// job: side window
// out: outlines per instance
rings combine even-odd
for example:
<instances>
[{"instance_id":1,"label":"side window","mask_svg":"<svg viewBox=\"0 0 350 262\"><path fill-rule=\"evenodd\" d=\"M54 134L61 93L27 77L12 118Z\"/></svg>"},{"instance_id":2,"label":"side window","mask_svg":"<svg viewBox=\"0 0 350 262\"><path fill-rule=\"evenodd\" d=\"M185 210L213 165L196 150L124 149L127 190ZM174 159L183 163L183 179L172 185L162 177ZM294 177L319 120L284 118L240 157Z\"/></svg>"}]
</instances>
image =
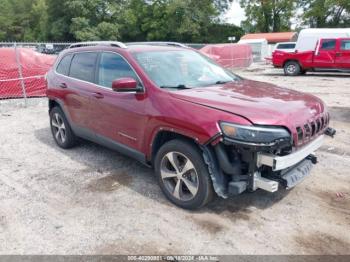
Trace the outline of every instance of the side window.
<instances>
[{"instance_id":1,"label":"side window","mask_svg":"<svg viewBox=\"0 0 350 262\"><path fill-rule=\"evenodd\" d=\"M68 76L69 72L69 68L71 63L72 55L70 54L65 56L64 56L59 63L56 69L57 73Z\"/></svg>"},{"instance_id":2,"label":"side window","mask_svg":"<svg viewBox=\"0 0 350 262\"><path fill-rule=\"evenodd\" d=\"M135 73L127 62L119 55L112 53L102 53L98 70L98 85L110 88L112 87L112 82L117 79L121 78L130 77L138 81L138 79Z\"/></svg>"},{"instance_id":3,"label":"side window","mask_svg":"<svg viewBox=\"0 0 350 262\"><path fill-rule=\"evenodd\" d=\"M278 49L294 49L295 48L295 44L280 44L278 47Z\"/></svg>"},{"instance_id":4,"label":"side window","mask_svg":"<svg viewBox=\"0 0 350 262\"><path fill-rule=\"evenodd\" d=\"M342 40L341 43L341 50L343 50L350 51L350 40Z\"/></svg>"},{"instance_id":5,"label":"side window","mask_svg":"<svg viewBox=\"0 0 350 262\"><path fill-rule=\"evenodd\" d=\"M97 53L94 53L86 52L84 53L79 53L75 54L72 60L69 76L78 79L83 80L89 82L94 82L95 62L96 64Z\"/></svg>"},{"instance_id":6,"label":"side window","mask_svg":"<svg viewBox=\"0 0 350 262\"><path fill-rule=\"evenodd\" d=\"M336 45L336 40L334 39L330 39L328 40L323 40L322 43L321 49L324 50L334 50Z\"/></svg>"}]
</instances>

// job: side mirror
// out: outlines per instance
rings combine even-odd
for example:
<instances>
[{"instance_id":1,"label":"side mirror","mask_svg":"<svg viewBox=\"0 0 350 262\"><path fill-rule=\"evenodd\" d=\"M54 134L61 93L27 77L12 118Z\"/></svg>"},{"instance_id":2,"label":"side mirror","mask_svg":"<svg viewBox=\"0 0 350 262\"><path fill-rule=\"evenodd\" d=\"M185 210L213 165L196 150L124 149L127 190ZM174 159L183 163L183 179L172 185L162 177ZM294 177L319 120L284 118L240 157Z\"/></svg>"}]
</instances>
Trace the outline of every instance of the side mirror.
<instances>
[{"instance_id":1,"label":"side mirror","mask_svg":"<svg viewBox=\"0 0 350 262\"><path fill-rule=\"evenodd\" d=\"M112 82L112 90L116 91L117 92L126 92L139 91L139 90L137 86L138 84L136 80L132 78L119 78L121 79L117 79Z\"/></svg>"}]
</instances>

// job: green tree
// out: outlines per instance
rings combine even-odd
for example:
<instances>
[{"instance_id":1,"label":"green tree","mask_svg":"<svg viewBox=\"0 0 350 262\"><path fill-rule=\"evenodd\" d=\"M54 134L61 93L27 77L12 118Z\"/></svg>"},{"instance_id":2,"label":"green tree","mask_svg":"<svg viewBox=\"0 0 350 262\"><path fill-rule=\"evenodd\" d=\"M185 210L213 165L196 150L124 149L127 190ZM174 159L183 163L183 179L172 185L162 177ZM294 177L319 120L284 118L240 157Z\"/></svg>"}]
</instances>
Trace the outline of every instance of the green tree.
<instances>
[{"instance_id":1,"label":"green tree","mask_svg":"<svg viewBox=\"0 0 350 262\"><path fill-rule=\"evenodd\" d=\"M67 1L65 5L68 11L68 15L72 16L71 20L70 33L78 40L103 40L107 39L112 40L116 40L120 38L119 30L120 26L118 22L118 17L122 11L121 8L123 1L113 0L74 0L70 1Z\"/></svg>"},{"instance_id":2,"label":"green tree","mask_svg":"<svg viewBox=\"0 0 350 262\"><path fill-rule=\"evenodd\" d=\"M53 0L46 0L47 4L48 22L48 29L49 27L48 36L48 41L75 41L73 34L70 33L70 27L72 18L71 13L67 11L66 7L68 0L59 0L61 1Z\"/></svg>"},{"instance_id":3,"label":"green tree","mask_svg":"<svg viewBox=\"0 0 350 262\"><path fill-rule=\"evenodd\" d=\"M240 39L244 33L243 29L240 27L231 24L215 23L211 25L210 25L208 29L208 35L204 37L203 38L200 42L209 43L224 43L228 42L228 37L232 37L233 35L236 39Z\"/></svg>"},{"instance_id":4,"label":"green tree","mask_svg":"<svg viewBox=\"0 0 350 262\"><path fill-rule=\"evenodd\" d=\"M224 2L229 4L229 1L221 1L204 0L200 1L194 0L155 0L151 2L142 0L131 0L124 13L123 27L121 30L123 39L132 40L150 40L192 42L214 41L210 34L214 33L212 32L213 25L219 24L219 18L220 10L224 10ZM221 2L221 7L219 7L219 2Z\"/></svg>"},{"instance_id":5,"label":"green tree","mask_svg":"<svg viewBox=\"0 0 350 262\"><path fill-rule=\"evenodd\" d=\"M291 24L291 19L295 12L296 8L297 0L252 0L250 1L240 0L240 5L245 10L247 19L241 23L243 28L246 32L275 32L286 31L290 30Z\"/></svg>"},{"instance_id":6,"label":"green tree","mask_svg":"<svg viewBox=\"0 0 350 262\"><path fill-rule=\"evenodd\" d=\"M26 39L31 33L30 23L31 21L31 16L29 10L31 10L32 4L32 0L2 0L0 7L0 30L2 36L4 40L17 41Z\"/></svg>"},{"instance_id":7,"label":"green tree","mask_svg":"<svg viewBox=\"0 0 350 262\"><path fill-rule=\"evenodd\" d=\"M135 41L156 40L190 42L220 42L232 35L240 35L238 27L221 24L219 18L221 13L228 8L229 4L233 0L107 0L0 0L0 40L15 41L74 41L107 40Z\"/></svg>"},{"instance_id":8,"label":"green tree","mask_svg":"<svg viewBox=\"0 0 350 262\"><path fill-rule=\"evenodd\" d=\"M317 28L328 27L350 27L350 0L305 0L303 1L299 1L299 7L303 10L303 14L301 16L304 26L317 27Z\"/></svg>"},{"instance_id":9,"label":"green tree","mask_svg":"<svg viewBox=\"0 0 350 262\"><path fill-rule=\"evenodd\" d=\"M30 17L30 26L31 30L30 31L27 35L27 40L32 41L46 41L48 38L48 9L47 5L46 0L34 0L31 8Z\"/></svg>"},{"instance_id":10,"label":"green tree","mask_svg":"<svg viewBox=\"0 0 350 262\"><path fill-rule=\"evenodd\" d=\"M13 22L12 17L12 11L11 4L9 0L2 0L0 4L0 40L6 40L8 39L10 34L9 29Z\"/></svg>"}]
</instances>

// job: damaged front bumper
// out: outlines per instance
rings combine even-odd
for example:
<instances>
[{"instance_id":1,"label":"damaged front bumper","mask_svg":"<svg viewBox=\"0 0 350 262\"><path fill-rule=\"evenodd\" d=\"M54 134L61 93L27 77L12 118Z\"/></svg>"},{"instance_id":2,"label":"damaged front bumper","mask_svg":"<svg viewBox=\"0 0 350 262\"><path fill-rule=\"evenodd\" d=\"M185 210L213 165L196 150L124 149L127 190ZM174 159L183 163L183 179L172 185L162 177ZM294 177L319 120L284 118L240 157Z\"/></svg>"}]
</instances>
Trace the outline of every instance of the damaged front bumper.
<instances>
[{"instance_id":1,"label":"damaged front bumper","mask_svg":"<svg viewBox=\"0 0 350 262\"><path fill-rule=\"evenodd\" d=\"M262 189L269 192L274 192L278 191L279 185L281 185L288 190L292 188L304 180L310 173L313 166L313 161L307 157L299 163L292 167L290 167L285 170L278 175L272 176L268 178L262 177L258 171L254 176L253 190ZM314 156L311 157L314 158Z\"/></svg>"},{"instance_id":2,"label":"damaged front bumper","mask_svg":"<svg viewBox=\"0 0 350 262\"><path fill-rule=\"evenodd\" d=\"M321 136L305 146L294 152L285 156L276 156L271 154L263 153L258 153L257 162L257 166L259 167L263 165L271 167L273 171L277 171L285 169L295 165L300 162L321 147L324 141L324 135L321 135Z\"/></svg>"},{"instance_id":3,"label":"damaged front bumper","mask_svg":"<svg viewBox=\"0 0 350 262\"><path fill-rule=\"evenodd\" d=\"M289 189L297 185L306 177L310 174L313 165L317 163L317 158L313 155L315 151L321 147L324 141L325 135L321 135L306 145L296 150L284 155L279 155L270 153L264 148L247 146L240 144L236 144L224 139L214 146L213 150L205 150L204 152L207 159L206 163L208 164L215 190L219 196L226 198L230 195L237 195L247 191L254 191L258 189L262 189L271 192L276 192L281 187Z\"/></svg>"},{"instance_id":4,"label":"damaged front bumper","mask_svg":"<svg viewBox=\"0 0 350 262\"><path fill-rule=\"evenodd\" d=\"M286 189L290 189L300 183L306 177L310 174L313 164L317 164L317 158L312 154L321 147L324 141L324 135L321 135L320 137L296 151L285 156L279 156L258 152L257 159L257 167L267 166L271 168L270 176L262 177L259 171L255 172L254 176L253 191L259 188L270 192L274 192L278 190L279 184L283 185Z\"/></svg>"}]
</instances>

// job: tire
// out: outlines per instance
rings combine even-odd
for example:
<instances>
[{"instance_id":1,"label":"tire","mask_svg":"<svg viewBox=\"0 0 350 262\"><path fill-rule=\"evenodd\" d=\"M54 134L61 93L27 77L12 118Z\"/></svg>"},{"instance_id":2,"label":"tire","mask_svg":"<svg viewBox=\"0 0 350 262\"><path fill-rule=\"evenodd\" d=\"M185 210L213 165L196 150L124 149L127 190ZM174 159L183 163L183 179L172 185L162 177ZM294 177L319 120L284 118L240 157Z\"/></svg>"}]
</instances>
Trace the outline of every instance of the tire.
<instances>
[{"instance_id":1,"label":"tire","mask_svg":"<svg viewBox=\"0 0 350 262\"><path fill-rule=\"evenodd\" d=\"M73 132L68 121L67 120L61 108L57 107L54 107L50 112L50 125L52 134L55 141L58 146L62 148L67 149L74 147L77 143L77 138Z\"/></svg>"},{"instance_id":2,"label":"tire","mask_svg":"<svg viewBox=\"0 0 350 262\"><path fill-rule=\"evenodd\" d=\"M298 62L294 61L288 61L284 66L284 71L285 75L290 76L296 76L300 74L302 70Z\"/></svg>"},{"instance_id":3,"label":"tire","mask_svg":"<svg viewBox=\"0 0 350 262\"><path fill-rule=\"evenodd\" d=\"M159 184L165 196L174 204L182 208L191 210L201 208L211 201L213 197L213 187L207 165L205 163L200 149L193 144L187 141L179 139L175 139L166 143L159 149L154 162Z\"/></svg>"}]
</instances>

